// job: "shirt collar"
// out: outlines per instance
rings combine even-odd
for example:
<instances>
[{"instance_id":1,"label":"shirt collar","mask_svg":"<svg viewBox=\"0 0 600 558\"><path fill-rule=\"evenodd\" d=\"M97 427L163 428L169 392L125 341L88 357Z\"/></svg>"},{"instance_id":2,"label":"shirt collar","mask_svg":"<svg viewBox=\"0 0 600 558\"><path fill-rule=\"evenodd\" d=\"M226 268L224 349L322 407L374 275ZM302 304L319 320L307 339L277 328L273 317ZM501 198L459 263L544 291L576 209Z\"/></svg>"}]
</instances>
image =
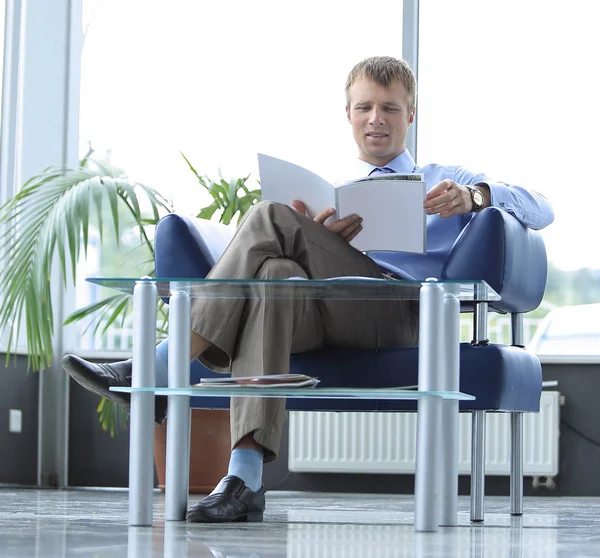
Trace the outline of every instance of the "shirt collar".
<instances>
[{"instance_id":1,"label":"shirt collar","mask_svg":"<svg viewBox=\"0 0 600 558\"><path fill-rule=\"evenodd\" d=\"M385 166L393 169L396 173L403 174L411 174L415 172L417 168L415 162L407 148L397 156ZM367 162L359 159L359 166L363 176L368 176L372 170L378 167Z\"/></svg>"}]
</instances>

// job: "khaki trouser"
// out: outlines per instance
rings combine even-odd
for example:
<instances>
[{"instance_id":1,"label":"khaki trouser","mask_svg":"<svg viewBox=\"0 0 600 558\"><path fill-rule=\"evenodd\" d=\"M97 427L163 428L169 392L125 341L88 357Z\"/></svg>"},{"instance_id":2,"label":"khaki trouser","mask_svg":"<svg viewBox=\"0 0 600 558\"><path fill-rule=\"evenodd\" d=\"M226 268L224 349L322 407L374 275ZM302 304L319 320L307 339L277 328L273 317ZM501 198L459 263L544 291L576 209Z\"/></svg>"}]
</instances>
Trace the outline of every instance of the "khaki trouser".
<instances>
[{"instance_id":1,"label":"khaki trouser","mask_svg":"<svg viewBox=\"0 0 600 558\"><path fill-rule=\"evenodd\" d=\"M192 299L191 329L214 344L198 358L211 369L239 376L288 373L290 354L325 347L377 348L415 344L418 336L416 304L405 301L321 300L252 298L248 299ZM326 228L285 205L272 202L261 202L252 208L244 217L233 239L210 273L209 278L239 278L281 279L295 276L316 279L349 275L381 278L381 270L373 261ZM255 440L265 448L265 462L277 456L285 414L285 399L231 398L231 437L233 446L245 435L252 433Z\"/></svg>"}]
</instances>

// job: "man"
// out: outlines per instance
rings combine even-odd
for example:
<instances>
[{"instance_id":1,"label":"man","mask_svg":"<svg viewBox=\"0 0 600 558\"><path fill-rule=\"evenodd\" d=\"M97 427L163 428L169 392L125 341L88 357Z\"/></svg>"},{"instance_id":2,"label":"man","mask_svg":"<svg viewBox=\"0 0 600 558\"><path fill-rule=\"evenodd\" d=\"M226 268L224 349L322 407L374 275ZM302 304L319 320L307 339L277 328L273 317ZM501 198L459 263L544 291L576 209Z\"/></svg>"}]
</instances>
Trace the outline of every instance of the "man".
<instances>
[{"instance_id":1,"label":"man","mask_svg":"<svg viewBox=\"0 0 600 558\"><path fill-rule=\"evenodd\" d=\"M358 63L349 74L346 86L347 115L359 152L360 175L385 172L423 173L429 190L424 205L428 220L428 261L439 262L440 268L457 236L476 212L493 204L511 213L525 225L538 230L553 222L553 212L545 197L523 188L490 181L485 175L473 173L463 168L434 165L418 167L405 147L406 136L415 116L416 86L414 75L405 62L388 57L373 57ZM199 358L207 367L241 376L287 372L290 354L330 346L375 348L414 344L417 340L417 315L411 302L280 300L192 300L191 359ZM326 207L312 220L305 216L302 201L293 200L293 208L272 202L261 202L245 215L233 240L210 273L210 278L283 278L299 276L317 279L345 275L381 277L382 273L374 261L348 244L362 229L360 216L350 215L327 226L323 224L335 211ZM187 520L195 522L262 520L265 504L262 477L262 464L276 458L286 407L282 399L231 398L232 451L228 474L210 495L188 510ZM116 398L107 388L114 385L130 385L131 361L97 366L68 354L63 360L64 367L76 381L104 397ZM166 385L166 343L157 346L157 384ZM164 420L165 409L157 407L157 422Z\"/></svg>"}]
</instances>

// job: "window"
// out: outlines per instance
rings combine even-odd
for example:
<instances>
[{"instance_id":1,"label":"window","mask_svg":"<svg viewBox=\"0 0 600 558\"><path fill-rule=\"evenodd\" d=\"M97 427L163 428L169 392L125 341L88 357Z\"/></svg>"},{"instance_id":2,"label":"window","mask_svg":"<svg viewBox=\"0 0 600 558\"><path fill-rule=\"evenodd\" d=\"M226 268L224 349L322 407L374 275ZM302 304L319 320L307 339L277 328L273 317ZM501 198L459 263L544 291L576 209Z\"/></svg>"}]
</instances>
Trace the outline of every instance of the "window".
<instances>
[{"instance_id":1,"label":"window","mask_svg":"<svg viewBox=\"0 0 600 558\"><path fill-rule=\"evenodd\" d=\"M239 176L256 171L256 151L261 151L293 160L329 175L339 172L337 164L356 151L344 113L344 81L352 65L364 57L384 52L401 56L402 1L388 0L378 7L395 23L395 31L379 36L375 46L365 37L363 3L349 2L342 8L313 0L292 6L273 0L205 4L190 0L173 3L138 1L111 3L83 0L86 32L82 64L80 136L98 149L111 149L113 161L139 178L188 205L195 185L178 152L182 151L204 172L214 175L220 168L225 176Z\"/></svg>"},{"instance_id":2,"label":"window","mask_svg":"<svg viewBox=\"0 0 600 558\"><path fill-rule=\"evenodd\" d=\"M0 123L2 116L2 100L3 82L4 60L4 51L5 29L5 17L6 1L0 1Z\"/></svg>"},{"instance_id":3,"label":"window","mask_svg":"<svg viewBox=\"0 0 600 558\"><path fill-rule=\"evenodd\" d=\"M540 355L568 355L595 356L600 355L600 303L557 307L548 313L536 331L527 348Z\"/></svg>"},{"instance_id":4,"label":"window","mask_svg":"<svg viewBox=\"0 0 600 558\"><path fill-rule=\"evenodd\" d=\"M600 14L600 5L595 2L576 1L569 3L511 0L493 3L470 0L429 0L421 3L420 25L418 162L423 165L429 162L459 164L499 180L526 186L545 195L553 204L556 215L555 223L542 231L550 263L548 286L542 307L529 318L526 341L545 312L556 306L596 302L600 293L600 251L591 246L591 239L596 238L596 177L590 165L597 159L595 138L600 119L593 53L600 50L600 41L595 26Z\"/></svg>"},{"instance_id":5,"label":"window","mask_svg":"<svg viewBox=\"0 0 600 558\"><path fill-rule=\"evenodd\" d=\"M313 0L292 4L275 0L220 2L179 1L170 3L142 0L122 2L83 1L84 28L86 32L82 61L80 132L83 153L90 143L100 153L110 150L111 162L127 171L131 177L155 188L173 200L176 210L187 213L199 211L207 202L179 153L183 152L201 173L217 178L219 171L227 178L257 175L256 152L261 152L290 160L332 179L344 174L344 164L357 154L345 113L344 85L347 74L355 63L366 57L379 54L402 55L402 0L382 0L377 7L378 13L386 13L385 22L376 21L366 27L365 18L370 17L364 3L351 0L342 5ZM386 33L381 33L380 24L385 23Z\"/></svg>"}]
</instances>

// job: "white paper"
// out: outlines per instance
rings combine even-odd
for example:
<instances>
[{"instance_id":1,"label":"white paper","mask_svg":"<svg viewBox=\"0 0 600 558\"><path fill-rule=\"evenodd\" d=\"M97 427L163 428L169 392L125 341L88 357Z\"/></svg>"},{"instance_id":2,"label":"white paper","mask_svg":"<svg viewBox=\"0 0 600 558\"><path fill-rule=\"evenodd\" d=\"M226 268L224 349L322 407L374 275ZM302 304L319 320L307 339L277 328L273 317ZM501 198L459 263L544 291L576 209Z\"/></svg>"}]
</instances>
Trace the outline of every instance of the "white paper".
<instances>
[{"instance_id":1,"label":"white paper","mask_svg":"<svg viewBox=\"0 0 600 558\"><path fill-rule=\"evenodd\" d=\"M349 184L338 189L337 213L340 219L355 213L363 218L363 231L350 243L360 251L371 251L382 250L425 253L425 228L426 224L423 204L425 197L425 183L420 181L399 181L391 179L374 181L367 183Z\"/></svg>"},{"instance_id":2,"label":"white paper","mask_svg":"<svg viewBox=\"0 0 600 558\"><path fill-rule=\"evenodd\" d=\"M299 200L305 204L308 216L313 218L322 210L329 207L335 207L335 190L333 186L316 174L302 167L286 161L258 153L259 168L262 196L264 200L274 201L290 205L292 200Z\"/></svg>"},{"instance_id":3,"label":"white paper","mask_svg":"<svg viewBox=\"0 0 600 558\"><path fill-rule=\"evenodd\" d=\"M397 251L415 253L426 253L426 217L423 207L426 191L425 181L401 180L379 176L376 180L351 182L334 186L316 174L300 166L259 153L258 160L263 199L291 205L291 200L296 199L304 202L309 216L313 217L319 212L328 207L336 207L336 218L340 219L356 213L363 218L363 229L350 244L361 251Z\"/></svg>"}]
</instances>

